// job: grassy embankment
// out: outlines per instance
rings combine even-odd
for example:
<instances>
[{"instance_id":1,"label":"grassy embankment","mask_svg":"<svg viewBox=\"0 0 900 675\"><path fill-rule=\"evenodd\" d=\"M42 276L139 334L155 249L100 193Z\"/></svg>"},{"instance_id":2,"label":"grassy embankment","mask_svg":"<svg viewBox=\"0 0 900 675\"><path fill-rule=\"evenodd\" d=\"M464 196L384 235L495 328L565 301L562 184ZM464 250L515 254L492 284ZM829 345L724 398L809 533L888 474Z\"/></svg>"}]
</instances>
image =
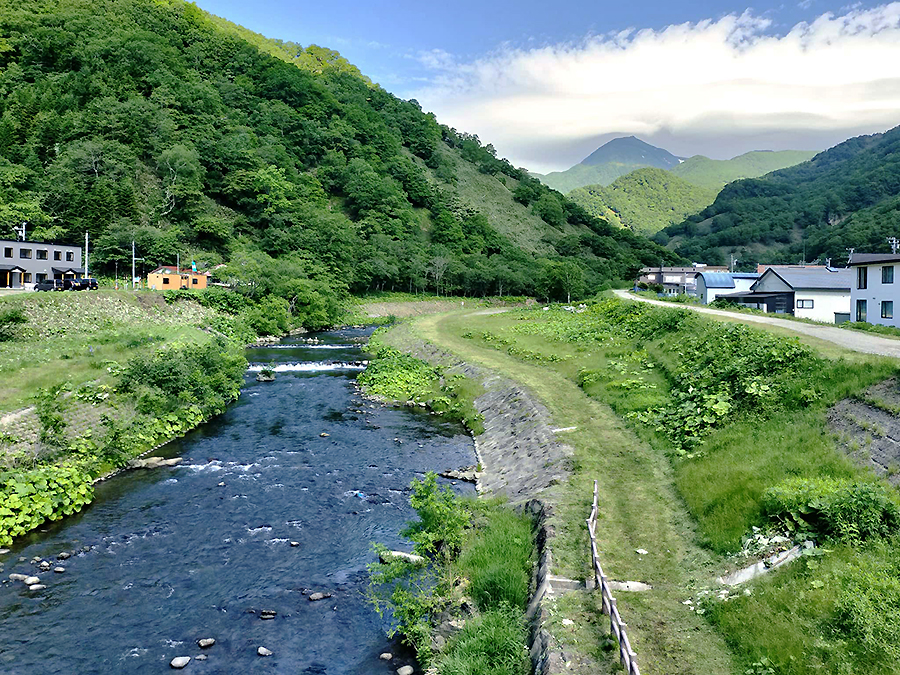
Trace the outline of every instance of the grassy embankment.
<instances>
[{"instance_id":1,"label":"grassy embankment","mask_svg":"<svg viewBox=\"0 0 900 675\"><path fill-rule=\"evenodd\" d=\"M415 326L422 336L472 362L478 362L520 381L547 404L560 427L577 426L566 438L576 450L576 475L548 496L558 504L555 550L559 573L584 576L588 571L584 518L588 510L591 479L599 478L601 489L600 547L607 572L612 578L650 581L654 590L641 594L619 594L619 603L644 672L686 673L773 672L784 673L899 672L900 570L896 564L896 494L882 482L855 466L837 450L824 418L829 405L897 372L895 362L841 352L832 346L826 359L794 340L739 325L708 320L684 311L611 301L583 313L520 311L497 315L461 314L420 319ZM750 560L734 555L753 527L800 530L797 538L816 537L826 555L807 558L747 586L751 593L717 601L715 577ZM559 615L575 618L576 626L555 629L563 641L599 656L603 623L593 596L571 595L558 602Z\"/></svg>"},{"instance_id":2,"label":"grassy embankment","mask_svg":"<svg viewBox=\"0 0 900 675\"><path fill-rule=\"evenodd\" d=\"M447 488L440 490L432 473L422 482L414 481L412 503L420 517L402 533L414 542L414 552L430 560L426 568L400 560L372 567L372 598L378 610L389 609L394 620L394 631L415 649L422 665L435 665L442 675L526 675L530 672L525 615L534 560L533 527L529 517L518 515L496 500L459 499ZM481 415L476 412L472 401L484 391L478 383L406 354L382 341L382 331L374 333L369 348L373 355L369 368L358 379L367 392L388 401L424 403L436 414L462 422L474 435L483 432ZM465 618L465 625L444 643L432 643L432 633L444 617Z\"/></svg>"},{"instance_id":3,"label":"grassy embankment","mask_svg":"<svg viewBox=\"0 0 900 675\"><path fill-rule=\"evenodd\" d=\"M0 547L49 519L57 519L81 509L93 497L92 481L160 443L180 435L220 412L238 395L246 365L241 346L256 334L241 320L183 297L168 304L161 293L98 292L90 293L40 293L11 296L0 299L0 319L4 319L0 352L0 521Z\"/></svg>"}]
</instances>

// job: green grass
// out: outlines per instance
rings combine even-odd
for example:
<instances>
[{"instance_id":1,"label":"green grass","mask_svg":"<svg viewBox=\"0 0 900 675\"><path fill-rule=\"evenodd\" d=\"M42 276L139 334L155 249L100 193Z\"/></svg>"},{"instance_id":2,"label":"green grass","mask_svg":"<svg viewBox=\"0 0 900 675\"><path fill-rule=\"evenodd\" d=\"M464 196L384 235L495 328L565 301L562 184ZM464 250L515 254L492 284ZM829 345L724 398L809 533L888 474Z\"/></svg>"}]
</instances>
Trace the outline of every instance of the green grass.
<instances>
[{"instance_id":1,"label":"green grass","mask_svg":"<svg viewBox=\"0 0 900 675\"><path fill-rule=\"evenodd\" d=\"M470 361L484 365L522 382L548 406L558 427L578 426L564 437L576 450L574 476L551 493L556 508L555 573L573 576L585 573L586 536L582 522L588 511L591 478L599 478L601 499L600 548L605 571L613 578L650 581L654 591L618 598L643 670L650 672L742 672L767 658L777 673L846 672L867 638L863 672L898 672L884 649L871 647L879 630L877 616L898 600L892 590L900 572L881 565L880 582L856 581L854 589L876 588L875 595L863 593L870 604L854 612L845 593L840 600L834 586L841 568L864 570L866 558L898 556L893 542L857 550L838 544L834 553L805 565L811 575L800 583L789 570L750 586L752 595L708 608L709 623L680 603L700 590L715 586L714 578L735 564L725 554L738 549L752 526L768 526L760 503L765 490L793 476L867 481L873 478L838 451L825 423L828 406L898 372L896 361L846 352L832 345L807 367L779 383L805 403L767 405L715 424L689 456L679 457L668 435L629 416L668 399L678 367L706 319L689 320L680 332L648 340L632 335L609 335L606 328L593 329L576 316L552 310L491 315L463 314L422 318L413 326L421 335ZM578 631L561 631L562 639L584 642L593 631L594 644L581 650L602 658L603 624L589 601L572 599L561 605L578 621ZM831 600L822 600L822 588L832 588ZM637 547L652 551L648 556L633 555ZM798 598L811 598L800 611ZM726 638L737 663L721 641ZM782 329L766 333L788 336Z\"/></svg>"},{"instance_id":2,"label":"green grass","mask_svg":"<svg viewBox=\"0 0 900 675\"><path fill-rule=\"evenodd\" d=\"M527 628L521 612L509 607L500 607L467 621L461 632L452 638L445 653L438 659L437 668L440 675L530 675L531 663L525 642L527 638Z\"/></svg>"}]
</instances>

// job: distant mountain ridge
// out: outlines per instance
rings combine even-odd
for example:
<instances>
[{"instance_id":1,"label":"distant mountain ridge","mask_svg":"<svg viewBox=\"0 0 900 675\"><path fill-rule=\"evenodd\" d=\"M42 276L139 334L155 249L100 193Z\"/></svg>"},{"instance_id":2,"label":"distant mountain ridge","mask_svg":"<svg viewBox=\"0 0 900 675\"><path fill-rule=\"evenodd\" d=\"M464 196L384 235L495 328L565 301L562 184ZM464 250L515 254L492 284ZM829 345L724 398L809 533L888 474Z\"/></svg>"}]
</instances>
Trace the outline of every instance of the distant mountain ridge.
<instances>
[{"instance_id":1,"label":"distant mountain ridge","mask_svg":"<svg viewBox=\"0 0 900 675\"><path fill-rule=\"evenodd\" d=\"M819 259L846 260L848 247L861 252L875 252L887 250L886 238L900 232L900 126L881 134L851 138L799 165L774 172L760 178L741 180L727 185L709 207L679 224L668 227L656 236L657 242L666 244L685 257L711 263L721 263L732 253L762 262L782 262Z\"/></svg>"},{"instance_id":2,"label":"distant mountain ridge","mask_svg":"<svg viewBox=\"0 0 900 675\"><path fill-rule=\"evenodd\" d=\"M649 167L667 170L697 186L719 190L734 180L756 177L809 160L817 153L812 151L752 151L727 160L714 160L702 155L696 155L686 159L679 158L665 149L654 146L633 136L615 138L601 146L578 164L564 171L552 172L545 175L533 174L546 185L565 194L578 188L590 185L609 186L618 178L639 169Z\"/></svg>"},{"instance_id":3,"label":"distant mountain ridge","mask_svg":"<svg viewBox=\"0 0 900 675\"><path fill-rule=\"evenodd\" d=\"M796 165L811 159L818 153L814 151L804 151L787 150L783 151L752 151L728 160L714 160L701 155L696 155L684 161L671 169L672 173L698 186L719 190L729 183L739 179L759 177L774 171Z\"/></svg>"}]
</instances>

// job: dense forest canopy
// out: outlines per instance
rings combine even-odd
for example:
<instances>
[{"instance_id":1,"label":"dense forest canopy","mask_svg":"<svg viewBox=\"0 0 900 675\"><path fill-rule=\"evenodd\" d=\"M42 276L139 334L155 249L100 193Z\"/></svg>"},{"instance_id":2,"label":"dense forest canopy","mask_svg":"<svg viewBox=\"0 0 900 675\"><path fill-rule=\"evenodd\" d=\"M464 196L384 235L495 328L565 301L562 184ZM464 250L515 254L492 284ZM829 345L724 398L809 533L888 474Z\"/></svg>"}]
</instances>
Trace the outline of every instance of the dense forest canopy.
<instances>
[{"instance_id":1,"label":"dense forest canopy","mask_svg":"<svg viewBox=\"0 0 900 675\"><path fill-rule=\"evenodd\" d=\"M718 190L697 186L665 170L657 168L642 168L618 178L609 186L589 185L571 191L567 196L592 214L609 222L649 236L670 225L681 222L686 217L697 213L712 203Z\"/></svg>"},{"instance_id":2,"label":"dense forest canopy","mask_svg":"<svg viewBox=\"0 0 900 675\"><path fill-rule=\"evenodd\" d=\"M834 263L846 262L849 247L861 252L882 252L889 249L886 239L900 232L900 131L899 127L882 134L853 138L817 155L810 161L757 178L734 182L723 189L711 206L681 223L667 228L656 235L655 239L670 246L685 257L710 263L724 263L732 252L742 259L763 262L792 262L831 259Z\"/></svg>"},{"instance_id":3,"label":"dense forest canopy","mask_svg":"<svg viewBox=\"0 0 900 675\"><path fill-rule=\"evenodd\" d=\"M374 84L334 51L269 40L178 0L41 0L0 6L0 236L12 236L14 226L27 220L30 238L77 243L89 232L93 243L92 260L98 271L130 263L132 239L148 266L193 258L205 269L226 262L224 275L252 294L276 294L299 303L331 302L346 292L387 288L472 294L523 293L557 297L591 291L608 279L628 277L643 264L678 261L678 256L645 239L610 226L502 159L476 137L441 125L414 101L402 101Z\"/></svg>"}]
</instances>

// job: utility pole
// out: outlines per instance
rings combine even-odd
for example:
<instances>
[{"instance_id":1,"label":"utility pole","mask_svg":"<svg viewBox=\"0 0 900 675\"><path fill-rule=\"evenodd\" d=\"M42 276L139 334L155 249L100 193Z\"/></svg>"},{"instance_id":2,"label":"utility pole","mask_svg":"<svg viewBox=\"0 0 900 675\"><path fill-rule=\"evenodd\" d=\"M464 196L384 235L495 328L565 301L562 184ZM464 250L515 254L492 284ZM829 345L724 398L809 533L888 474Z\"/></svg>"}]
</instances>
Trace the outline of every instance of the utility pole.
<instances>
[{"instance_id":1,"label":"utility pole","mask_svg":"<svg viewBox=\"0 0 900 675\"><path fill-rule=\"evenodd\" d=\"M853 247L849 247L851 248L844 249L848 251L848 265L852 263L852 257L855 250L855 248Z\"/></svg>"},{"instance_id":2,"label":"utility pole","mask_svg":"<svg viewBox=\"0 0 900 675\"><path fill-rule=\"evenodd\" d=\"M89 234L87 231L85 234L85 242L84 265L84 277L89 279L89 269L88 265L89 259Z\"/></svg>"},{"instance_id":3,"label":"utility pole","mask_svg":"<svg viewBox=\"0 0 900 675\"><path fill-rule=\"evenodd\" d=\"M132 285L132 290L135 291L135 243L133 239L132 244L132 273L131 277Z\"/></svg>"},{"instance_id":4,"label":"utility pole","mask_svg":"<svg viewBox=\"0 0 900 675\"><path fill-rule=\"evenodd\" d=\"M16 232L17 237L19 241L26 241L26 227L27 221L21 223L20 227L14 227L14 231Z\"/></svg>"},{"instance_id":5,"label":"utility pole","mask_svg":"<svg viewBox=\"0 0 900 675\"><path fill-rule=\"evenodd\" d=\"M887 241L891 246L893 255L897 253L898 247L900 247L900 240L896 237L887 237Z\"/></svg>"},{"instance_id":6,"label":"utility pole","mask_svg":"<svg viewBox=\"0 0 900 675\"><path fill-rule=\"evenodd\" d=\"M733 254L730 254L730 272L734 272L735 265L739 262L739 260L735 258Z\"/></svg>"}]
</instances>

